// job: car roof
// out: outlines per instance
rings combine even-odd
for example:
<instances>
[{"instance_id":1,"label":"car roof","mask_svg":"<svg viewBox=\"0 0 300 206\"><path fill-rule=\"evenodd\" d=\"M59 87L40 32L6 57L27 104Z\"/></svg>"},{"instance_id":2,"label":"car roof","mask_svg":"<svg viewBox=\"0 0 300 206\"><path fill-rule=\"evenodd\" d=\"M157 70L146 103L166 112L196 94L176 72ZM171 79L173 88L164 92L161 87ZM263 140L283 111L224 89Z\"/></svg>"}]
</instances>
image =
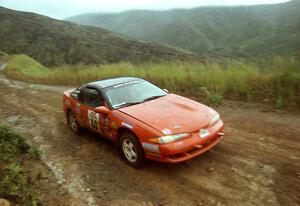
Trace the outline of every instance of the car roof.
<instances>
[{"instance_id":1,"label":"car roof","mask_svg":"<svg viewBox=\"0 0 300 206\"><path fill-rule=\"evenodd\" d=\"M102 88L105 88L121 84L134 81L141 80L142 80L142 79L134 77L118 77L116 78L112 78L101 80L96 81L86 84L89 86L94 86Z\"/></svg>"}]
</instances>

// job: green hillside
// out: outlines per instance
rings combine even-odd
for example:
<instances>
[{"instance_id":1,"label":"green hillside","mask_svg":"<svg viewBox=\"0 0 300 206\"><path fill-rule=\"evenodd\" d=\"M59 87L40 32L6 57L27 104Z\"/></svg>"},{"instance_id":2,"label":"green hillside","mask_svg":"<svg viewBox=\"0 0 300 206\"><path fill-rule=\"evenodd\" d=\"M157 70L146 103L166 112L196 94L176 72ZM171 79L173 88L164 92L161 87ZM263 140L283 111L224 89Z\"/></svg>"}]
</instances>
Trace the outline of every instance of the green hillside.
<instances>
[{"instance_id":1,"label":"green hillside","mask_svg":"<svg viewBox=\"0 0 300 206\"><path fill-rule=\"evenodd\" d=\"M148 62L155 62L163 60L181 60L186 59L188 55L182 52L167 47L152 43L147 43L133 40L97 27L81 26L72 23L53 19L32 13L20 12L0 7L0 47L1 51L11 54L19 54L23 53L37 60L43 64L48 66L52 66L66 64L76 64L80 63L87 64L94 64L113 63L123 61L128 61L133 63Z\"/></svg>"},{"instance_id":2,"label":"green hillside","mask_svg":"<svg viewBox=\"0 0 300 206\"><path fill-rule=\"evenodd\" d=\"M300 1L295 0L286 3L269 5L243 6L227 7L202 7L184 10L186 9L163 11L132 11L116 14L85 14L68 18L67 20L81 24L98 26L132 37L182 48L202 55L236 57L260 57L266 55L293 55L300 51Z\"/></svg>"}]
</instances>

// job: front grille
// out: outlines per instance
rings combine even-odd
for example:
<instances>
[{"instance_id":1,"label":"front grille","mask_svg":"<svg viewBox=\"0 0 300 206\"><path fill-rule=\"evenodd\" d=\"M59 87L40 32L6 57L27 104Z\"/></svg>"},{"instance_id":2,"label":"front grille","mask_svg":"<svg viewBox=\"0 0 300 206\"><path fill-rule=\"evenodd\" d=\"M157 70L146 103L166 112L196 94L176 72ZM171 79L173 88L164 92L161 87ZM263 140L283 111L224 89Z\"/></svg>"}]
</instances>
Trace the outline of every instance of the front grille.
<instances>
[{"instance_id":1,"label":"front grille","mask_svg":"<svg viewBox=\"0 0 300 206\"><path fill-rule=\"evenodd\" d=\"M169 156L170 159L178 159L184 157L185 157L185 153L181 153L177 154Z\"/></svg>"},{"instance_id":2,"label":"front grille","mask_svg":"<svg viewBox=\"0 0 300 206\"><path fill-rule=\"evenodd\" d=\"M202 145L196 145L190 150L186 152L173 155L169 156L170 159L178 159L189 156L193 155L197 153L210 145L218 139L218 137L216 137L212 139L211 140L206 142Z\"/></svg>"}]
</instances>

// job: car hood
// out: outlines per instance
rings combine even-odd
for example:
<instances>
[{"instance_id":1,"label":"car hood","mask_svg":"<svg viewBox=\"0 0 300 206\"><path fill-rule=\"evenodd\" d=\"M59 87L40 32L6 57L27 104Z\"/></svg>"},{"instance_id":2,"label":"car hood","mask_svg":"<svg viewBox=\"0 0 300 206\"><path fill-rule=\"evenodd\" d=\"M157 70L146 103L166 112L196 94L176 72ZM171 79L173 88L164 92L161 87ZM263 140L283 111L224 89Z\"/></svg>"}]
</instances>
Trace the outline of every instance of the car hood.
<instances>
[{"instance_id":1,"label":"car hood","mask_svg":"<svg viewBox=\"0 0 300 206\"><path fill-rule=\"evenodd\" d=\"M194 132L200 129L208 126L215 112L214 110L204 105L194 101L175 94L169 94L165 96L151 101L149 101L144 103L123 108L118 110L122 112L141 121L150 126L161 132L163 135L176 134L184 132Z\"/></svg>"}]
</instances>

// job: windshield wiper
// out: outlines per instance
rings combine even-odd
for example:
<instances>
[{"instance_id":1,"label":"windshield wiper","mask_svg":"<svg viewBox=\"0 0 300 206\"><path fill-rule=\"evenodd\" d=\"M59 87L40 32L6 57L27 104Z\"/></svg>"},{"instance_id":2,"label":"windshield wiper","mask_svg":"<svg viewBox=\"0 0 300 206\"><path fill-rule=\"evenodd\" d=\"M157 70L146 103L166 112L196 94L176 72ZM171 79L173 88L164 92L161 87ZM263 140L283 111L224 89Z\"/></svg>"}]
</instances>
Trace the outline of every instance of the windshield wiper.
<instances>
[{"instance_id":1,"label":"windshield wiper","mask_svg":"<svg viewBox=\"0 0 300 206\"><path fill-rule=\"evenodd\" d=\"M155 95L157 96L152 96L143 100L143 102L149 101L152 100L159 98L163 96L166 96L164 95Z\"/></svg>"},{"instance_id":2,"label":"windshield wiper","mask_svg":"<svg viewBox=\"0 0 300 206\"><path fill-rule=\"evenodd\" d=\"M117 105L114 106L118 108L130 106L142 103L143 102L125 102L121 103Z\"/></svg>"},{"instance_id":3,"label":"windshield wiper","mask_svg":"<svg viewBox=\"0 0 300 206\"><path fill-rule=\"evenodd\" d=\"M158 95L156 96L152 96L143 100L144 101L132 102L123 102L119 104L115 105L114 106L114 107L119 108L130 106L142 103L148 101L153 100L159 98L163 96L166 96L164 95Z\"/></svg>"}]
</instances>

